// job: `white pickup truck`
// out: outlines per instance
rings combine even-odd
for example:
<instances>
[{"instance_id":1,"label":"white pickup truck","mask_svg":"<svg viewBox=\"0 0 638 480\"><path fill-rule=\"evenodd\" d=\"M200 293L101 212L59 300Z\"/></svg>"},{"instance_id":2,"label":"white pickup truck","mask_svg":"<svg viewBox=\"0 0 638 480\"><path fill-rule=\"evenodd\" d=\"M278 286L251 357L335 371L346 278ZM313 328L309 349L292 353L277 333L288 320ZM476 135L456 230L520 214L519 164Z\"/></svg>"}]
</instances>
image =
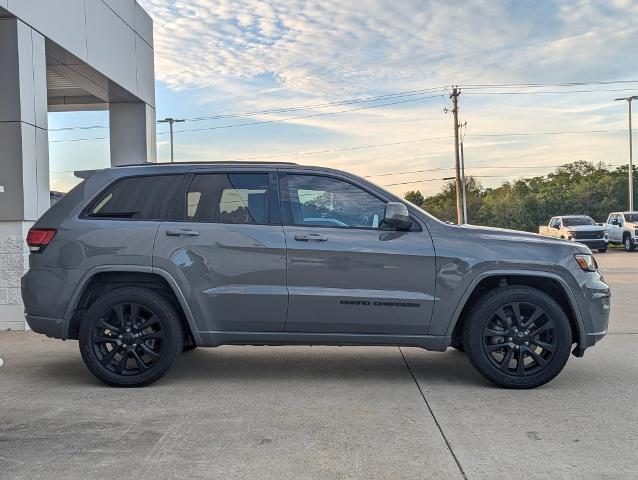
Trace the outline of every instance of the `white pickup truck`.
<instances>
[{"instance_id":1,"label":"white pickup truck","mask_svg":"<svg viewBox=\"0 0 638 480\"><path fill-rule=\"evenodd\" d=\"M616 212L610 214L606 224L609 243L616 244L623 244L626 251L633 252L638 244L638 212Z\"/></svg>"},{"instance_id":2,"label":"white pickup truck","mask_svg":"<svg viewBox=\"0 0 638 480\"><path fill-rule=\"evenodd\" d=\"M608 245L607 228L598 224L591 218L587 216L556 216L551 219L548 225L539 227L539 232L541 235L555 237L573 241L584 244L591 248L596 250L601 253L606 252Z\"/></svg>"}]
</instances>

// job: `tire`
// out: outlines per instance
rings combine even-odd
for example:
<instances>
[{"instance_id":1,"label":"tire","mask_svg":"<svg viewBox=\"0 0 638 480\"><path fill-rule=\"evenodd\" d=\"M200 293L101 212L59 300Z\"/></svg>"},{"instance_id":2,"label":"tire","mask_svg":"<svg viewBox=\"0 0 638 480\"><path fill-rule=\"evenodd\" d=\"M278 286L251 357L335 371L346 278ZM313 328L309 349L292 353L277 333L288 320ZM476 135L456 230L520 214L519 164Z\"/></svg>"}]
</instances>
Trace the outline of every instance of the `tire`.
<instances>
[{"instance_id":1,"label":"tire","mask_svg":"<svg viewBox=\"0 0 638 480\"><path fill-rule=\"evenodd\" d=\"M597 252L603 254L601 253L605 253L607 252L607 248L600 248L602 249L598 249Z\"/></svg>"},{"instance_id":2,"label":"tire","mask_svg":"<svg viewBox=\"0 0 638 480\"><path fill-rule=\"evenodd\" d=\"M88 369L100 380L109 385L119 387L138 387L151 384L163 376L172 366L184 347L184 334L180 318L172 304L161 295L150 289L132 286L119 288L103 295L90 306L80 326L79 345L82 357Z\"/></svg>"},{"instance_id":3,"label":"tire","mask_svg":"<svg viewBox=\"0 0 638 480\"><path fill-rule=\"evenodd\" d=\"M465 349L460 339L456 339L455 341L454 339L450 345L450 346L460 352L465 352Z\"/></svg>"},{"instance_id":4,"label":"tire","mask_svg":"<svg viewBox=\"0 0 638 480\"><path fill-rule=\"evenodd\" d=\"M538 387L552 380L564 367L569 357L572 343L571 330L568 318L558 303L548 295L534 288L519 286L497 288L489 292L479 300L464 325L463 342L467 356L472 364L485 378L502 387L517 389L525 389Z\"/></svg>"},{"instance_id":5,"label":"tire","mask_svg":"<svg viewBox=\"0 0 638 480\"><path fill-rule=\"evenodd\" d=\"M625 235L624 239L623 240L624 247L627 252L631 252L635 251L635 245L630 235Z\"/></svg>"}]
</instances>

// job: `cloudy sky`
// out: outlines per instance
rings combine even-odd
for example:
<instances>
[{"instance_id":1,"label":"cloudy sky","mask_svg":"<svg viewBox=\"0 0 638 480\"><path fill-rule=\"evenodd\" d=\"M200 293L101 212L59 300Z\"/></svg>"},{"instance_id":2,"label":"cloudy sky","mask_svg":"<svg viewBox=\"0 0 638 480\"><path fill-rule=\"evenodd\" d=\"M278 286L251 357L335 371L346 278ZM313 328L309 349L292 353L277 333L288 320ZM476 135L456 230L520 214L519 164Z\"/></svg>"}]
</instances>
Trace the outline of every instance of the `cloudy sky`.
<instances>
[{"instance_id":1,"label":"cloudy sky","mask_svg":"<svg viewBox=\"0 0 638 480\"><path fill-rule=\"evenodd\" d=\"M451 105L448 96L451 85L461 84L460 113L466 126L465 151L468 174L480 175L483 185L492 186L516 177L545 174L555 166L580 159L617 165L627 160L626 106L612 99L638 93L638 83L601 83L638 80L635 47L638 43L638 2L631 0L518 1L468 0L463 2L391 0L138 0L155 20L155 42L158 119L167 116L196 119L180 125L177 130L199 130L175 134L177 161L231 160L259 157L335 167L366 176L400 194L415 188L430 194L442 187L441 178L453 175L452 117L443 110ZM66 190L74 181L69 169L105 167L108 163L108 140L58 142L77 137L79 132L51 132L51 177L53 189ZM50 114L51 129L77 125L108 124L108 113ZM165 126L158 127L158 153L160 162L170 158ZM79 136L94 138L104 132L87 131ZM550 84L542 88L517 86L513 84ZM267 111L246 116L227 115ZM585 85L560 84L602 82Z\"/></svg>"}]
</instances>

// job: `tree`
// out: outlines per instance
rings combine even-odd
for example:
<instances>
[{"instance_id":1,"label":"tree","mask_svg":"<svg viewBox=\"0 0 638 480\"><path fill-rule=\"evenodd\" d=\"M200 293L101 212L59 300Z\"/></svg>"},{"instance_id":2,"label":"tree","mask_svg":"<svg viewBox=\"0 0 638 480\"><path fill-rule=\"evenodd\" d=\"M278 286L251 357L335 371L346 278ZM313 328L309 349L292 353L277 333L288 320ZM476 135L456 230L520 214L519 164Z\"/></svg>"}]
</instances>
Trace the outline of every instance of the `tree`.
<instances>
[{"instance_id":1,"label":"tree","mask_svg":"<svg viewBox=\"0 0 638 480\"><path fill-rule=\"evenodd\" d=\"M620 167L613 170L601 163L597 164L580 161L562 166L546 176L522 178L512 182L505 182L500 187L484 189L472 176L467 179L468 222L475 224L530 231L537 231L539 225L544 224L553 216L572 214L587 215L600 222L606 220L608 212L626 209L628 187L627 183L628 167ZM455 181L444 184L440 193L424 198L420 205L434 216L445 221L456 221L456 198ZM420 192L407 192L414 198L417 194L422 196Z\"/></svg>"},{"instance_id":2,"label":"tree","mask_svg":"<svg viewBox=\"0 0 638 480\"><path fill-rule=\"evenodd\" d=\"M405 193L404 198L410 202L420 207L423 205L425 199L421 192L417 190L418 191L409 191Z\"/></svg>"}]
</instances>

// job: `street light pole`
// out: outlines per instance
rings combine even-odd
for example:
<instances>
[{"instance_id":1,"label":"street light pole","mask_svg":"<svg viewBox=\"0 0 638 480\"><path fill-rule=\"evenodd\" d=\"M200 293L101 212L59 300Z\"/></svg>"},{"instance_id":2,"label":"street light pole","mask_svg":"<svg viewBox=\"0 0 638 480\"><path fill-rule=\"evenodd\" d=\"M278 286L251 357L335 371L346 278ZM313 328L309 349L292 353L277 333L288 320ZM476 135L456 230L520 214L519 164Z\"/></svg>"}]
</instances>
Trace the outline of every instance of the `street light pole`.
<instances>
[{"instance_id":1,"label":"street light pole","mask_svg":"<svg viewBox=\"0 0 638 480\"><path fill-rule=\"evenodd\" d=\"M633 188L633 160L632 117L632 101L638 99L638 96L629 96L631 97L618 98L614 101L627 101L628 105L628 110L629 148L629 173L628 177L629 205L629 211L633 211L634 209L633 201L634 197Z\"/></svg>"},{"instance_id":2,"label":"street light pole","mask_svg":"<svg viewBox=\"0 0 638 480\"><path fill-rule=\"evenodd\" d=\"M182 123L186 121L183 119L176 119L168 117L163 120L158 121L158 123L168 123L170 132L170 149L171 163L175 162L174 161L174 132L173 127L174 123Z\"/></svg>"}]
</instances>

